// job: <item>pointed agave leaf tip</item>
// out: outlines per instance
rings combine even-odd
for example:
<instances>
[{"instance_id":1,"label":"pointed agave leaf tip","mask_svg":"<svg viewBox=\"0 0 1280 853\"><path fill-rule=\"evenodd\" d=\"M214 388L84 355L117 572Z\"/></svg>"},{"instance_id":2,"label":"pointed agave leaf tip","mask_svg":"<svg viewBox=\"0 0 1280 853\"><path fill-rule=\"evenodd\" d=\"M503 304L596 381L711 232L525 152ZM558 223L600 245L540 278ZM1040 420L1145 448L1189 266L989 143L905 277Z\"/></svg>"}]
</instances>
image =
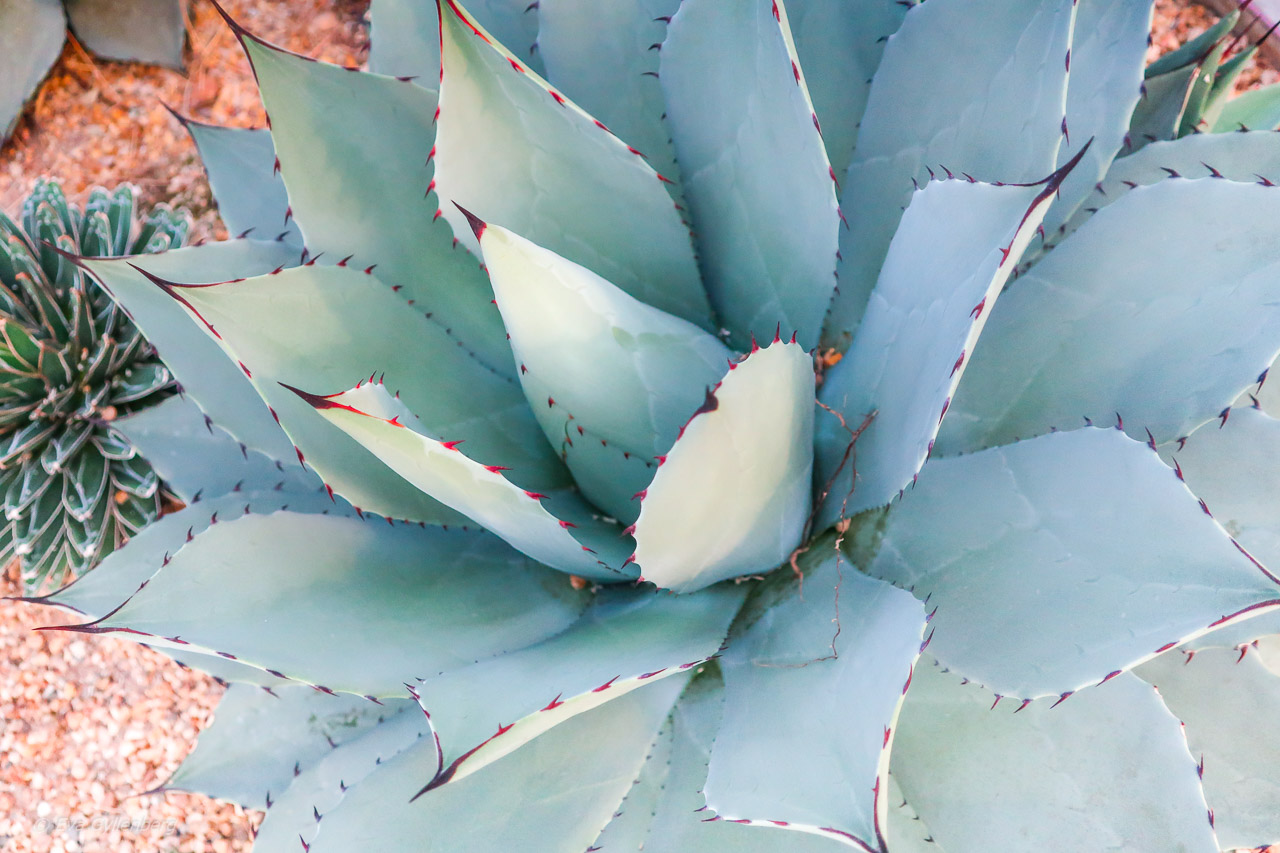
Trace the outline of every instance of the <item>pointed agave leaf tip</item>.
<instances>
[{"instance_id":1,"label":"pointed agave leaf tip","mask_svg":"<svg viewBox=\"0 0 1280 853\"><path fill-rule=\"evenodd\" d=\"M336 394L327 396L314 394L280 381L278 384L297 395L306 402L317 409L339 408L360 414L367 414L353 407L334 402L332 398L340 395Z\"/></svg>"},{"instance_id":2,"label":"pointed agave leaf tip","mask_svg":"<svg viewBox=\"0 0 1280 853\"><path fill-rule=\"evenodd\" d=\"M463 207L455 201L454 205L466 218L478 241L482 239L487 223L482 220Z\"/></svg>"}]
</instances>

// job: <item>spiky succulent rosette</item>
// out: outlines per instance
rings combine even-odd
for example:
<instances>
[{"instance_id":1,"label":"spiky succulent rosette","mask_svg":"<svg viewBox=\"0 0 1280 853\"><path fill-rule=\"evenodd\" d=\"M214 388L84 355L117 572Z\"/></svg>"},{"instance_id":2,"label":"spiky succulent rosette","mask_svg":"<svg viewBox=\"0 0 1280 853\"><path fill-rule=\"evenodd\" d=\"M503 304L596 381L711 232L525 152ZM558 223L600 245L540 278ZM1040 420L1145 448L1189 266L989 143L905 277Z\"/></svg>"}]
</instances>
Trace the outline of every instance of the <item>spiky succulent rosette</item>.
<instances>
[{"instance_id":1,"label":"spiky succulent rosette","mask_svg":"<svg viewBox=\"0 0 1280 853\"><path fill-rule=\"evenodd\" d=\"M160 509L161 493L156 472L111 426L116 417L156 404L175 388L172 375L125 312L68 257L111 257L169 250L183 244L190 219L161 205L139 216L132 187L93 191L83 209L68 204L58 184L39 180L22 207L21 226L0 213L0 481L6 516L0 534L0 560L6 563L16 555L21 559L23 580L28 590L84 572L152 520Z\"/></svg>"},{"instance_id":2,"label":"spiky succulent rosette","mask_svg":"<svg viewBox=\"0 0 1280 853\"><path fill-rule=\"evenodd\" d=\"M122 425L191 506L152 525L105 565L49 600L89 617L72 631L122 633L233 682L215 723L169 784L267 809L255 846L261 851L758 851L1227 850L1279 841L1275 734L1253 724L1278 692L1266 657L1237 667L1234 650L1277 630L1277 424L1266 412L1231 408L1280 352L1279 137L1271 133L1204 134L1123 151L1141 93L1151 4L1078 0L934 0L921 4L749 0L487 3L476 11L381 0L373 6L373 69L395 76L338 69L277 50L239 29L272 121L270 134L191 125L235 240L137 259L81 262L135 315L189 394Z\"/></svg>"}]
</instances>

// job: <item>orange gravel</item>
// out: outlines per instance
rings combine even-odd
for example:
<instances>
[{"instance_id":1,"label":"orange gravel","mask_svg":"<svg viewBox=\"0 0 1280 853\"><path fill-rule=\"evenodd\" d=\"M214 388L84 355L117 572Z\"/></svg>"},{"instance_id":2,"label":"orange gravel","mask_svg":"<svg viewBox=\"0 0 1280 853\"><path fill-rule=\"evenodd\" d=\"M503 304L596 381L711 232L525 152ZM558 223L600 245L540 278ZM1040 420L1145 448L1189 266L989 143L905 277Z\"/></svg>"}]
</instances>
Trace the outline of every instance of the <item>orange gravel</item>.
<instances>
[{"instance_id":1,"label":"orange gravel","mask_svg":"<svg viewBox=\"0 0 1280 853\"><path fill-rule=\"evenodd\" d=\"M7 853L236 853L249 850L256 813L187 793L139 795L163 783L189 751L221 695L222 688L203 674L183 671L162 656L123 639L31 630L72 620L51 610L0 600L0 851ZM13 213L36 176L58 176L73 199L81 200L91 186L134 181L148 202L170 201L187 206L196 215L195 239L225 238L192 143L161 103L199 120L245 127L261 126L265 119L247 62L235 39L206 0L194 0L186 73L97 60L70 42L10 141L0 151L0 208ZM362 65L367 55L366 0L224 0L226 9L253 32L299 53L344 65ZM1183 0L1158 0L1152 58L1209 26L1212 16ZM1241 88L1273 82L1280 76L1269 67L1242 75ZM0 595L20 594L15 571L0 576Z\"/></svg>"}]
</instances>

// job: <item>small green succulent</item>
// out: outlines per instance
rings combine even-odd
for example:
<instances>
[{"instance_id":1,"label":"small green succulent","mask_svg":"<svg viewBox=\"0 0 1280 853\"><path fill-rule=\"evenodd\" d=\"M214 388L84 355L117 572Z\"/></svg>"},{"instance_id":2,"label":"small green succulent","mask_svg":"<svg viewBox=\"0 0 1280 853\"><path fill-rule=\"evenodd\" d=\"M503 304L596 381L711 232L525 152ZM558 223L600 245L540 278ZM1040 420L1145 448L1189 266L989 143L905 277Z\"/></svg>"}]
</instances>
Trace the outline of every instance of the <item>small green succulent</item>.
<instances>
[{"instance_id":1,"label":"small green succulent","mask_svg":"<svg viewBox=\"0 0 1280 853\"><path fill-rule=\"evenodd\" d=\"M92 573L46 600L88 617L70 630L127 635L233 683L197 748L168 784L267 809L256 851L549 851L986 853L1019 850L1220 852L1280 841L1276 735L1258 722L1276 709L1280 541L1280 423L1263 379L1280 349L1280 136L1270 132L1176 135L1125 151L1141 93L1152 3L1133 0L649 0L456 3L374 0L372 73L333 68L273 48L239 28L272 121L269 133L191 125L234 240L141 258L81 261L147 331L188 393L120 424L189 506L149 527Z\"/></svg>"},{"instance_id":2,"label":"small green succulent","mask_svg":"<svg viewBox=\"0 0 1280 853\"><path fill-rule=\"evenodd\" d=\"M0 533L0 561L21 557L23 581L28 591L81 574L153 519L160 509L161 493L155 472L111 426L116 418L158 402L174 390L174 378L124 311L68 258L73 257L110 257L168 250L182 245L189 226L189 217L160 205L139 218L132 187L93 191L83 209L70 206L56 183L40 180L24 203L20 225L0 213L0 460L0 490L4 494L5 521Z\"/></svg>"}]
</instances>

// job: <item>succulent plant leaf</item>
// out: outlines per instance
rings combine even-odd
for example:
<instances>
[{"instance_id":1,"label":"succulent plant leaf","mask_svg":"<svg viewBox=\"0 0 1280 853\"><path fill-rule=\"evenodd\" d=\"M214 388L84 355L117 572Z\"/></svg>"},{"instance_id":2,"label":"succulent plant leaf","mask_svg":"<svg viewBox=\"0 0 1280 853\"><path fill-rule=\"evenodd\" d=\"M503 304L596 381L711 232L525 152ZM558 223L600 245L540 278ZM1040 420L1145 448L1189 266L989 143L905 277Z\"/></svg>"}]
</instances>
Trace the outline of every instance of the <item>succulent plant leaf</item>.
<instances>
[{"instance_id":1,"label":"succulent plant leaf","mask_svg":"<svg viewBox=\"0 0 1280 853\"><path fill-rule=\"evenodd\" d=\"M1233 54L1218 66L1198 122L1190 133L1213 132L1226 105L1233 96L1236 83L1244 72L1251 67L1259 45L1255 43Z\"/></svg>"},{"instance_id":2,"label":"succulent plant leaf","mask_svg":"<svg viewBox=\"0 0 1280 853\"><path fill-rule=\"evenodd\" d=\"M322 816L310 848L313 853L357 850L375 826L379 843L389 850L447 851L466 850L470 853L497 853L514 850L543 853L585 849L616 809L643 763L649 748L678 695L682 679L668 679L583 714L524 747L486 771L429 792L410 803L419 786L422 768L434 760L435 745L425 738L382 766L348 791L338 806ZM457 822L458 814L475 818ZM450 832L439 831L447 823Z\"/></svg>"},{"instance_id":3,"label":"succulent plant leaf","mask_svg":"<svg viewBox=\"0 0 1280 853\"><path fill-rule=\"evenodd\" d=\"M444 329L485 365L513 378L515 370L489 283L476 257L458 246L451 228L441 217L434 187L435 161L428 156L435 141L436 94L433 90L392 78L349 70L280 50L246 34L241 36L271 121L271 133L292 212L311 251L324 250L319 264L335 264L344 259L357 269L376 264L378 278ZM402 247L411 244L416 250L406 253Z\"/></svg>"},{"instance_id":4,"label":"succulent plant leaf","mask_svg":"<svg viewBox=\"0 0 1280 853\"><path fill-rule=\"evenodd\" d=\"M0 70L0 140L7 139L27 101L59 56L65 39L66 19L62 3L57 0L10 0L0 11Z\"/></svg>"},{"instance_id":5,"label":"succulent plant leaf","mask_svg":"<svg viewBox=\"0 0 1280 853\"><path fill-rule=\"evenodd\" d=\"M1097 214L1014 283L998 302L938 436L938 453L952 454L1093 422L1112 424L1119 414L1132 434L1160 443L1185 436L1223 411L1267 368L1280 348L1279 316L1269 286L1280 258L1280 247L1267 234L1267 224L1280 214L1280 196L1269 187L1211 179L1169 181L1134 189ZM1165 226L1154 232L1149 226L1150 216L1161 216Z\"/></svg>"},{"instance_id":6,"label":"succulent plant leaf","mask_svg":"<svg viewBox=\"0 0 1280 853\"><path fill-rule=\"evenodd\" d=\"M403 682L422 674L433 674L532 644L574 623L586 602L559 577L481 532L387 524L382 520L278 512L268 516L245 516L214 525L181 550L124 604L107 617L79 630L121 631L146 637L148 643L179 637L198 651L214 652L325 689L384 697L403 695ZM514 598L489 594L497 582L522 591ZM275 566L306 566L306 570L263 572L263 562Z\"/></svg>"},{"instance_id":7,"label":"succulent plant leaf","mask_svg":"<svg viewBox=\"0 0 1280 853\"><path fill-rule=\"evenodd\" d=\"M516 383L489 370L465 353L444 330L407 305L373 274L348 267L314 265L289 269L264 277L207 286L184 287L165 282L158 285L196 317L245 373L279 420L307 463L353 505L382 515L416 521L459 523L461 518L381 464L361 444L318 416L311 404L298 397L288 386L331 393L383 373L410 406L428 416L425 426L436 434L468 440L468 450L488 464L502 464L520 471L529 489L550 490L568 483L567 472L547 444ZM291 322L298 316L308 316L308 323Z\"/></svg>"},{"instance_id":8,"label":"succulent plant leaf","mask_svg":"<svg viewBox=\"0 0 1280 853\"><path fill-rule=\"evenodd\" d=\"M1064 165L1084 141L1090 141L1089 150L1076 168L1063 180L1058 200L1047 215L1044 224L1045 231L1052 233L1082 204L1105 174L1113 159L1123 151L1133 112L1140 98L1147 47L1152 25L1153 3L1149 0L1115 3L1104 0L1083 0L1078 7L1069 60L1071 65L1067 94L1066 124L1072 144L1064 143L1058 153L1058 167Z\"/></svg>"},{"instance_id":9,"label":"succulent plant leaf","mask_svg":"<svg viewBox=\"0 0 1280 853\"><path fill-rule=\"evenodd\" d=\"M661 50L661 80L676 154L684 175L683 192L698 228L695 242L710 301L738 347L744 347L752 336L767 337L779 321L807 348L815 347L833 290L840 219L834 177L797 58L782 0L746 0L728 4L712 0L685 0L673 18Z\"/></svg>"},{"instance_id":10,"label":"succulent plant leaf","mask_svg":"<svg viewBox=\"0 0 1280 853\"><path fill-rule=\"evenodd\" d=\"M889 250L877 284L848 353L825 374L819 397L828 409L818 413L817 451L819 518L824 524L889 502L909 485L929 456L940 425L999 294L1053 201L1060 179L1038 187L995 186L958 180L933 182L913 197ZM855 430L865 422L865 430L855 438Z\"/></svg>"},{"instance_id":11,"label":"succulent plant leaf","mask_svg":"<svg viewBox=\"0 0 1280 853\"><path fill-rule=\"evenodd\" d=\"M1154 142L1133 153L1113 161L1105 176L1086 199L1084 206L1073 214L1060 234L1053 237L1053 242L1062 242L1062 234L1069 235L1099 210L1122 198L1137 185L1149 185L1170 179L1173 174L1188 178L1214 177L1215 173L1230 181L1249 183L1265 179L1280 182L1280 140L1271 131L1259 131L1216 134L1194 134L1174 140Z\"/></svg>"},{"instance_id":12,"label":"succulent plant leaf","mask_svg":"<svg viewBox=\"0 0 1280 853\"><path fill-rule=\"evenodd\" d=\"M933 838L947 853L1044 848L1080 850L1125 849L1136 843L1143 849L1213 853L1218 850L1192 756L1176 719L1164 706L1155 690L1128 672L1053 709L1049 703L1034 703L1019 711L1007 702L993 709L991 694L955 675L922 663L917 668L903 708L892 757L892 770L905 796L929 828ZM998 821L986 809L974 807L973 791L981 791L984 802L1000 804Z\"/></svg>"},{"instance_id":13,"label":"succulent plant leaf","mask_svg":"<svg viewBox=\"0 0 1280 853\"><path fill-rule=\"evenodd\" d=\"M659 740L628 796L593 846L608 850L698 851L702 853L837 853L850 850L850 844L835 840L833 835L821 836L804 833L786 833L725 821L708 811L700 790L707 776L707 767L723 704L719 673L710 668L692 680L665 724ZM664 746L661 737L669 738L671 743Z\"/></svg>"},{"instance_id":14,"label":"succulent plant leaf","mask_svg":"<svg viewBox=\"0 0 1280 853\"><path fill-rule=\"evenodd\" d=\"M889 40L869 93L853 160L842 182L841 202L850 227L841 231L839 285L826 325L824 343L843 349L861 317L913 185L948 171L988 182L1031 182L1042 178L1056 169L1066 113L1068 73L1065 63L1077 6L1069 0L981 0L973 2L920 3L910 8L900 29ZM969 26L976 17L984 21L984 27ZM981 119L973 111L981 103Z\"/></svg>"},{"instance_id":15,"label":"succulent plant leaf","mask_svg":"<svg viewBox=\"0 0 1280 853\"><path fill-rule=\"evenodd\" d=\"M479 227L481 248L517 362L526 398L553 448L578 439L578 426L627 452L649 460L669 450L682 426L705 398L705 389L722 376L732 354L718 339L691 323L640 302L591 271L493 224ZM633 521L637 507L631 496L648 484L648 479L617 501L614 468L591 465L589 456L564 454L583 493L615 517Z\"/></svg>"},{"instance_id":16,"label":"succulent plant leaf","mask_svg":"<svg viewBox=\"0 0 1280 853\"><path fill-rule=\"evenodd\" d=\"M327 398L294 390L326 420L357 441L409 484L487 529L522 552L550 567L599 580L615 580L629 576L621 570L628 552L620 527L594 517L592 511L575 493L562 489L539 494L516 484L499 465L487 465L472 458L460 442L429 436L413 411L378 384L370 383Z\"/></svg>"},{"instance_id":17,"label":"succulent plant leaf","mask_svg":"<svg viewBox=\"0 0 1280 853\"><path fill-rule=\"evenodd\" d=\"M593 271L647 304L708 327L709 309L695 263L690 235L663 184L663 178L638 153L532 72L523 59L507 52L453 0L443 0L442 42L444 51L436 150L438 191L441 198L463 206L485 221L497 223ZM442 212L463 244L476 248L464 216L446 203Z\"/></svg>"},{"instance_id":18,"label":"succulent plant leaf","mask_svg":"<svg viewBox=\"0 0 1280 853\"><path fill-rule=\"evenodd\" d=\"M130 0L122 3L117 0L64 0L71 29L86 48L103 58L165 65L180 70L187 28L187 0Z\"/></svg>"},{"instance_id":19,"label":"succulent plant leaf","mask_svg":"<svg viewBox=\"0 0 1280 853\"><path fill-rule=\"evenodd\" d=\"M1208 53L1199 63L1188 94L1186 106L1181 117L1177 133L1181 136L1207 129L1204 117L1218 73L1222 66L1222 60L1229 45L1229 40L1224 37Z\"/></svg>"},{"instance_id":20,"label":"succulent plant leaf","mask_svg":"<svg viewBox=\"0 0 1280 853\"><path fill-rule=\"evenodd\" d=\"M174 493L187 504L202 493L212 496L234 491L247 492L286 489L291 492L321 490L323 485L313 472L269 458L258 451L245 448L222 429L210 422L190 398L172 397L166 401L117 421L114 425L147 460Z\"/></svg>"},{"instance_id":21,"label":"succulent plant leaf","mask_svg":"<svg viewBox=\"0 0 1280 853\"><path fill-rule=\"evenodd\" d=\"M431 721L441 748L440 771L423 779L427 790L456 783L574 717L635 690L647 690L656 682L684 675L719 652L747 589L727 585L676 599L650 590L601 592L576 625L541 643L412 685Z\"/></svg>"},{"instance_id":22,"label":"succulent plant leaf","mask_svg":"<svg viewBox=\"0 0 1280 853\"><path fill-rule=\"evenodd\" d=\"M439 18L436 3L422 0L374 0L371 4L371 42L368 69L375 73L413 78L420 84L435 88L440 72ZM479 22L505 45L528 61L537 73L543 73L539 40L540 7L516 0L473 0L469 7Z\"/></svg>"},{"instance_id":23,"label":"succulent plant leaf","mask_svg":"<svg viewBox=\"0 0 1280 853\"><path fill-rule=\"evenodd\" d=\"M202 730L195 746L164 786L165 790L193 791L255 809L265 809L267 791L283 792L302 766L309 766L336 748L359 737L386 719L402 712L416 713L413 701L406 699L385 699L380 706L358 696L345 695L331 696L308 687L282 685L268 692L254 685L234 684L226 690L215 711L214 721Z\"/></svg>"},{"instance_id":24,"label":"succulent plant leaf","mask_svg":"<svg viewBox=\"0 0 1280 853\"><path fill-rule=\"evenodd\" d=\"M1111 678L1176 644L1280 606L1280 583L1236 544L1154 452L1116 430L1084 429L1054 434L957 458L932 461L906 499L889 514L879 551L866 570L871 574L911 590L938 611L931 621L929 651L945 666L1003 696L1025 699L1062 696Z\"/></svg>"},{"instance_id":25,"label":"succulent plant leaf","mask_svg":"<svg viewBox=\"0 0 1280 853\"><path fill-rule=\"evenodd\" d=\"M1134 109L1130 123L1128 152L1139 151L1148 144L1161 141L1169 141L1178 137L1178 132L1187 109L1200 68L1198 63L1146 78L1143 84L1141 97Z\"/></svg>"},{"instance_id":26,"label":"succulent plant leaf","mask_svg":"<svg viewBox=\"0 0 1280 853\"><path fill-rule=\"evenodd\" d=\"M1211 26L1179 46L1152 61L1145 70L1145 77L1149 78L1181 68L1199 63L1223 37L1230 33L1239 19L1239 10L1234 10L1222 16Z\"/></svg>"},{"instance_id":27,"label":"succulent plant leaf","mask_svg":"<svg viewBox=\"0 0 1280 853\"><path fill-rule=\"evenodd\" d=\"M544 61L548 82L639 150L659 173L677 182L667 187L680 202L680 175L668 129L663 119L666 109L657 75L659 64L657 49L666 35L666 21L679 9L680 0L631 0L602 4L588 0L540 0L537 10L539 31L537 55Z\"/></svg>"},{"instance_id":28,"label":"succulent plant leaf","mask_svg":"<svg viewBox=\"0 0 1280 853\"><path fill-rule=\"evenodd\" d=\"M130 314L134 321L160 353L186 392L200 405L201 409L238 440L276 459L287 460L294 454L291 444L243 373L225 357L215 341L202 334L198 325L175 301L149 281L141 270L166 278L181 275L193 283L219 281L245 274L264 274L297 260L296 250L280 242L262 242L245 239L189 247L151 256L108 260L93 258L81 260L85 268Z\"/></svg>"},{"instance_id":29,"label":"succulent plant leaf","mask_svg":"<svg viewBox=\"0 0 1280 853\"><path fill-rule=\"evenodd\" d=\"M892 853L945 853L944 849L937 843L925 823L910 805L893 775L888 774L888 801L887 836L892 842L891 847Z\"/></svg>"},{"instance_id":30,"label":"succulent plant leaf","mask_svg":"<svg viewBox=\"0 0 1280 853\"><path fill-rule=\"evenodd\" d=\"M416 746L431 754L425 759L434 767L435 757L429 720L418 708L409 707L356 738L340 745L308 766L299 766L300 773L282 790L267 790L264 795L273 801L258 828L253 844L257 853L297 853L300 840L303 845L312 844L321 828L315 816L328 814L337 808L351 790L372 774L382 771L383 765L399 754ZM384 805L399 807L406 798L390 802ZM394 699L388 706L403 701Z\"/></svg>"},{"instance_id":31,"label":"succulent plant leaf","mask_svg":"<svg viewBox=\"0 0 1280 853\"><path fill-rule=\"evenodd\" d=\"M920 649L926 622L925 607L909 593L857 572L836 551L792 589L792 595L766 610L756 622L729 642L720 664L725 684L725 705L704 788L708 807L723 819L752 819L810 833L845 833L869 849L879 848L888 814L887 779L892 732Z\"/></svg>"},{"instance_id":32,"label":"succulent plant leaf","mask_svg":"<svg viewBox=\"0 0 1280 853\"><path fill-rule=\"evenodd\" d=\"M881 0L857 0L852 4L836 0L789 0L786 9L800 67L807 70L805 83L822 128L822 137L835 175L843 176L851 160L872 79L878 67L888 39L900 26L908 6Z\"/></svg>"},{"instance_id":33,"label":"succulent plant leaf","mask_svg":"<svg viewBox=\"0 0 1280 853\"><path fill-rule=\"evenodd\" d=\"M798 344L777 340L733 365L718 385L707 390L705 402L692 416L643 495L639 517L634 526L635 560L646 580L676 592L690 592L733 576L768 571L785 562L800 542L809 515L813 459L814 377L810 355Z\"/></svg>"},{"instance_id":34,"label":"succulent plant leaf","mask_svg":"<svg viewBox=\"0 0 1280 853\"><path fill-rule=\"evenodd\" d=\"M231 234L267 241L278 239L300 251L302 239L296 222L288 215L289 200L283 180L274 167L275 149L271 131L264 129L248 129L219 126L182 118L182 124L195 142L222 220Z\"/></svg>"},{"instance_id":35,"label":"succulent plant leaf","mask_svg":"<svg viewBox=\"0 0 1280 853\"><path fill-rule=\"evenodd\" d=\"M1204 649L1189 657L1173 651L1141 666L1135 673L1156 688L1169 710L1183 723L1190 751L1200 762L1205 797L1214 816L1214 824L1222 850L1264 848L1280 840L1280 790L1274 778L1274 766L1280 758L1280 747L1269 725L1257 725L1280 701L1280 677L1266 666L1258 654L1240 654L1230 649Z\"/></svg>"},{"instance_id":36,"label":"succulent plant leaf","mask_svg":"<svg viewBox=\"0 0 1280 853\"><path fill-rule=\"evenodd\" d=\"M1274 130L1280 127L1280 85L1273 84L1243 92L1223 104L1222 108L1212 127L1214 133L1236 132L1243 129L1262 131Z\"/></svg>"}]
</instances>

